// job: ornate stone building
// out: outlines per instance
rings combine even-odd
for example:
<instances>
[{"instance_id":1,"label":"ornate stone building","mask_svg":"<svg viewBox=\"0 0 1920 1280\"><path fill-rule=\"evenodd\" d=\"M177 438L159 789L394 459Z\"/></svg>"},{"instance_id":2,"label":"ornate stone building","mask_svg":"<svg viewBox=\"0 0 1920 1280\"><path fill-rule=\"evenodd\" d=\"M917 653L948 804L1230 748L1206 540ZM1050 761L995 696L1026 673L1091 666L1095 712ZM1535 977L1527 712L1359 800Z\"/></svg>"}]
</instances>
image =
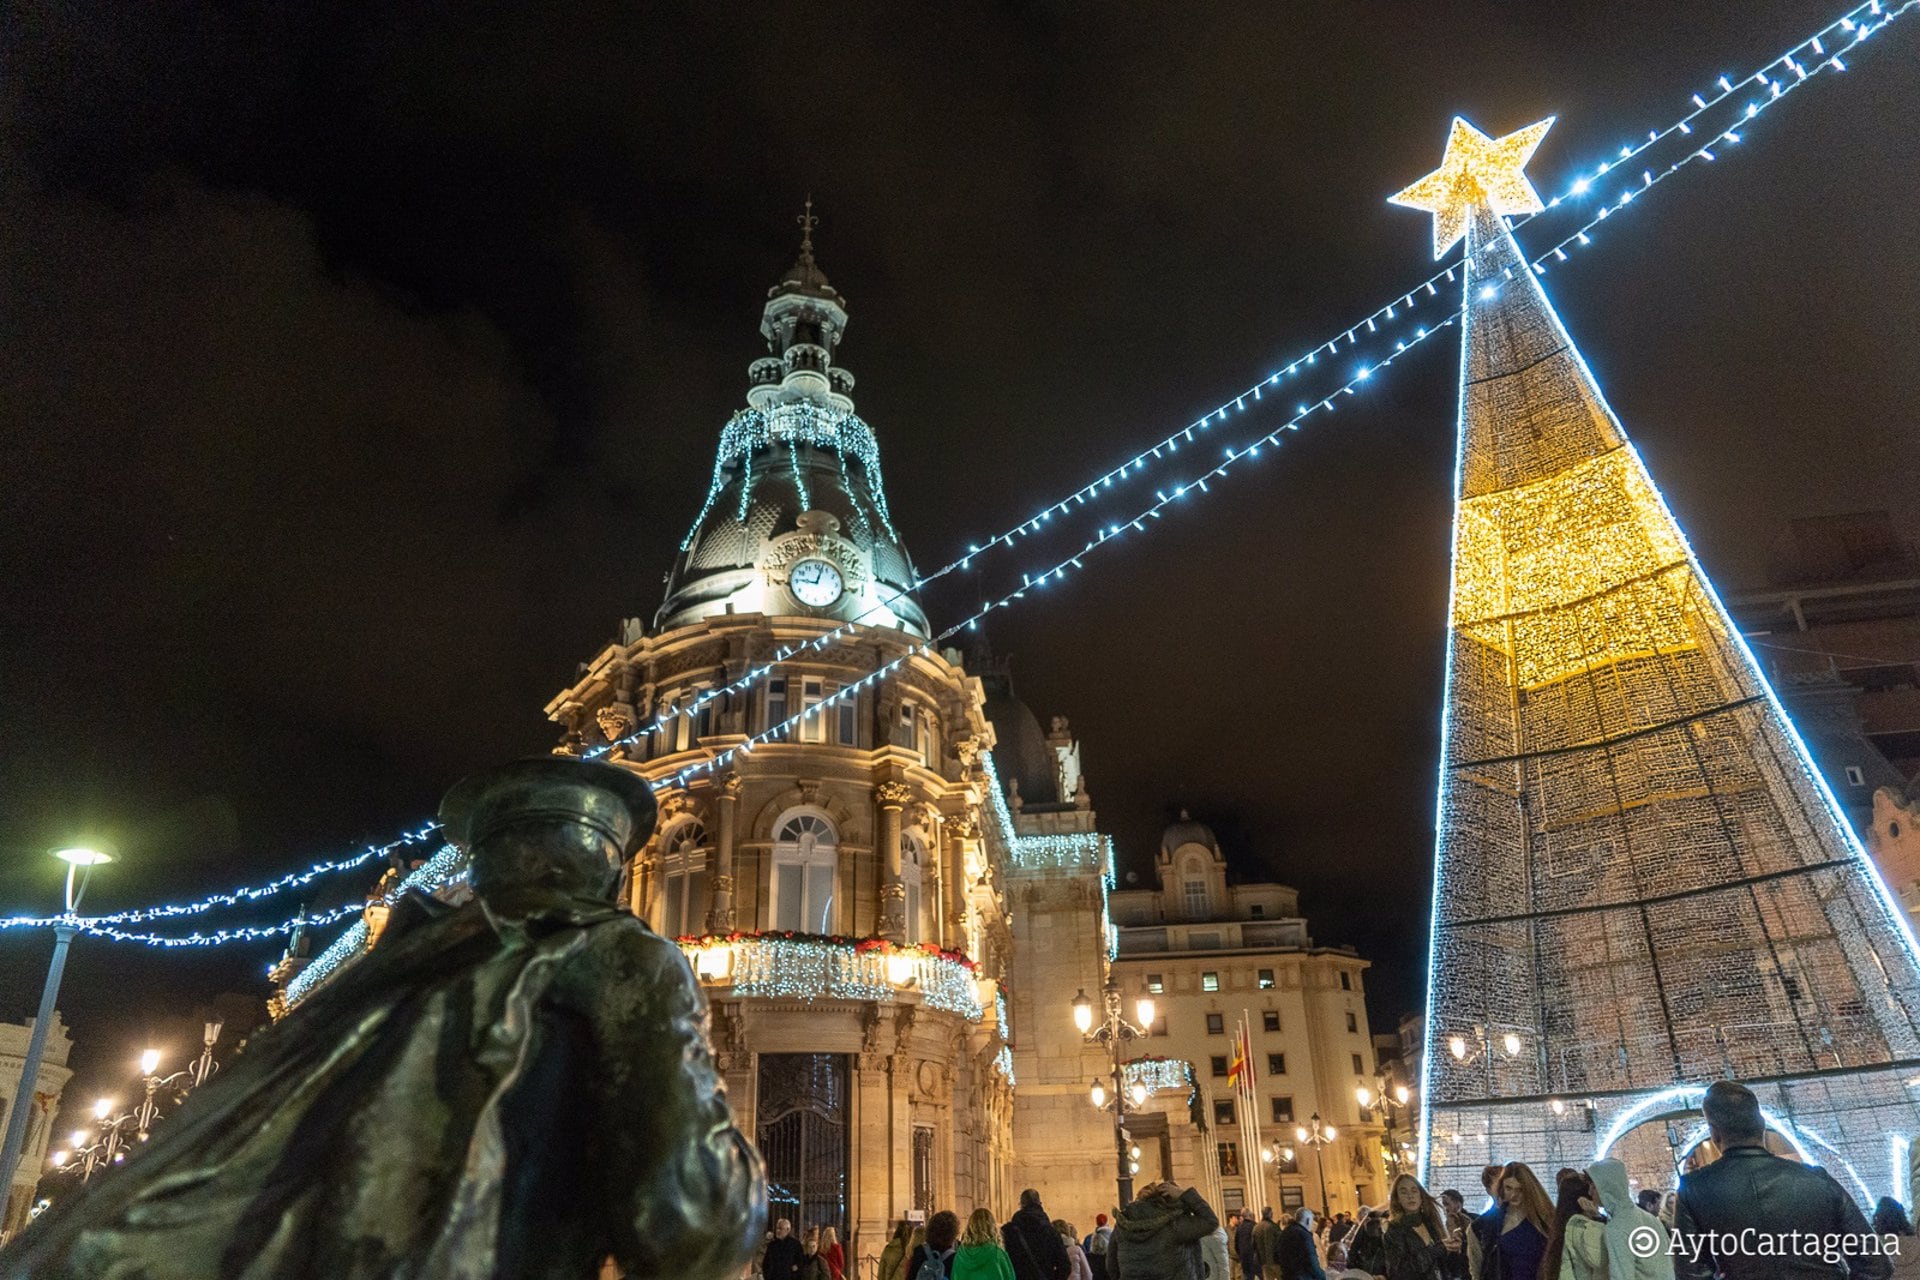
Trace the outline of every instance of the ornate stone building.
<instances>
[{"instance_id":1,"label":"ornate stone building","mask_svg":"<svg viewBox=\"0 0 1920 1280\"><path fill-rule=\"evenodd\" d=\"M1184 813L1163 835L1154 860L1154 887L1120 890L1110 896L1118 950L1113 972L1125 995L1151 995L1158 1015L1140 1054L1192 1065L1194 1097L1187 1108L1177 1096L1162 1095L1155 1108L1163 1120L1143 1127L1143 1175L1214 1187L1222 1210L1250 1207L1351 1209L1384 1201L1388 1182L1383 1156L1409 1134L1402 1111L1361 1103L1360 1089L1381 1093L1376 1052L1365 1005L1363 978L1369 964L1350 949L1315 945L1293 887L1270 883L1230 884L1223 852L1213 830ZM1333 1142L1315 1149L1297 1143L1295 1130L1315 1117L1334 1130ZM1250 1088L1237 1095L1229 1080L1241 1027L1251 1076Z\"/></svg>"},{"instance_id":2,"label":"ornate stone building","mask_svg":"<svg viewBox=\"0 0 1920 1280\"><path fill-rule=\"evenodd\" d=\"M809 236L795 265L770 293L761 326L770 354L750 366L748 404L723 429L711 488L674 564L653 626L634 618L548 707L569 751L602 747L655 783L662 810L656 835L633 862L626 891L633 910L685 948L712 997L716 1050L741 1127L755 1137L768 1163L774 1213L807 1226L835 1224L857 1254L877 1252L891 1221L912 1210L1006 1202L1013 1115L1004 987L1013 940L1008 921L1008 850L989 813L992 730L981 683L964 672L957 653L929 650L913 569L889 513L873 431L853 412L851 375L833 362L848 312L814 260Z\"/></svg>"},{"instance_id":3,"label":"ornate stone building","mask_svg":"<svg viewBox=\"0 0 1920 1280\"><path fill-rule=\"evenodd\" d=\"M28 1126L20 1162L11 1185L0 1235L10 1236L26 1223L34 1200L36 1186L46 1165L52 1130L59 1113L61 1095L73 1072L65 1065L72 1045L56 1013L47 1041L37 1083L29 1103L35 1110ZM22 1024L0 1024L0 1081L19 1082L32 1029L31 1019ZM16 1099L0 1095L0 1124L16 1103Z\"/></svg>"}]
</instances>

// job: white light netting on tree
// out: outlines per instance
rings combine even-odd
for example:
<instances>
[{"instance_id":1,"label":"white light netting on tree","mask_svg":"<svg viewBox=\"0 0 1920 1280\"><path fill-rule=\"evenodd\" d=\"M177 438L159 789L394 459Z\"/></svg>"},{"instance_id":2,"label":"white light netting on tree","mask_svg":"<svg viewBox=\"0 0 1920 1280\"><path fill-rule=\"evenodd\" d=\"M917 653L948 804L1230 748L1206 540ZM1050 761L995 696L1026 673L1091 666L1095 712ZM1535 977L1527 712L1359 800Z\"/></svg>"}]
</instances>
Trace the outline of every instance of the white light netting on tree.
<instances>
[{"instance_id":1,"label":"white light netting on tree","mask_svg":"<svg viewBox=\"0 0 1920 1280\"><path fill-rule=\"evenodd\" d=\"M1482 1165L1524 1159L1549 1183L1557 1166L1587 1164L1608 1140L1644 1186L1665 1186L1699 1132L1697 1087L1721 1078L1748 1081L1793 1144L1860 1194L1897 1185L1893 1140L1920 1133L1920 1113L1904 1083L1920 1070L1920 972L1907 934L1571 342L1501 223L1483 211L1469 236L1461 446L1427 1066L1429 1183L1473 1191Z\"/></svg>"}]
</instances>

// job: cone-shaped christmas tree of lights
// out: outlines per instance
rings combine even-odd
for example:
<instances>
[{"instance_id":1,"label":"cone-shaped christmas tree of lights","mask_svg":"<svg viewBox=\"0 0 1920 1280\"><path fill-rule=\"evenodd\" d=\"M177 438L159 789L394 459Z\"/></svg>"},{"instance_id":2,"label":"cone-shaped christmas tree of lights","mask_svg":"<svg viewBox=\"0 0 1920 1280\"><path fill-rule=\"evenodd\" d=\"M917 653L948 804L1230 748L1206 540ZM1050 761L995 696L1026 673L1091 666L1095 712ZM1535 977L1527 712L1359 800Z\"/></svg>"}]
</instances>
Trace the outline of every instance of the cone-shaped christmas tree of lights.
<instances>
[{"instance_id":1,"label":"cone-shaped christmas tree of lights","mask_svg":"<svg viewBox=\"0 0 1920 1280\"><path fill-rule=\"evenodd\" d=\"M1780 1149L1825 1166L1865 1201L1904 1187L1907 1145L1920 1128L1911 1081L1920 1071L1920 975L1912 932L1853 836L1504 221L1541 208L1521 169L1551 121L1495 141L1456 119L1443 167L1394 199L1434 213L1436 254L1466 238L1456 505L1420 1151L1428 1186L1474 1188L1482 1164L1524 1160L1543 1173L1612 1153L1647 1187L1667 1187L1705 1136L1697 1101L1708 1082L1737 1078L1758 1092Z\"/></svg>"}]
</instances>

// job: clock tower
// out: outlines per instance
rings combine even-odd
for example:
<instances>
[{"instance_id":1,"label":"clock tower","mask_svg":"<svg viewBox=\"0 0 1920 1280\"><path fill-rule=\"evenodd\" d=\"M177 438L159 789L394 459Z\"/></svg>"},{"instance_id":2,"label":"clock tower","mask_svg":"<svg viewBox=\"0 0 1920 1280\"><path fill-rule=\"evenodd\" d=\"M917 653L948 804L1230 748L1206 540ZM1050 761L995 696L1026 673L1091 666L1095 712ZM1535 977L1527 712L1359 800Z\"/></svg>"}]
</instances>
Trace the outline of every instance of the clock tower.
<instances>
[{"instance_id":1,"label":"clock tower","mask_svg":"<svg viewBox=\"0 0 1920 1280\"><path fill-rule=\"evenodd\" d=\"M562 728L561 752L595 751L649 779L659 803L659 827L626 869L627 907L685 950L712 1003L715 1051L737 1120L766 1157L774 1216L839 1230L851 1256L877 1254L902 1216L954 1204L1007 1204L1013 1082L1004 984L1013 943L1005 899L1012 839L995 816L987 693L952 651L932 651L911 565L889 513L873 431L853 411L851 374L833 363L848 309L814 259L810 208L798 259L769 293L759 325L769 353L750 365L746 403L723 428L710 485L668 575L664 600L651 622L632 617L545 710Z\"/></svg>"},{"instance_id":2,"label":"clock tower","mask_svg":"<svg viewBox=\"0 0 1920 1280\"><path fill-rule=\"evenodd\" d=\"M769 354L750 364L747 403L724 427L708 493L697 518L681 544L655 624L664 629L724 614L801 615L927 634L926 617L912 594L915 574L888 510L874 431L853 411L853 375L833 361L847 322L847 305L814 260L810 203L799 258L770 291L759 326Z\"/></svg>"}]
</instances>

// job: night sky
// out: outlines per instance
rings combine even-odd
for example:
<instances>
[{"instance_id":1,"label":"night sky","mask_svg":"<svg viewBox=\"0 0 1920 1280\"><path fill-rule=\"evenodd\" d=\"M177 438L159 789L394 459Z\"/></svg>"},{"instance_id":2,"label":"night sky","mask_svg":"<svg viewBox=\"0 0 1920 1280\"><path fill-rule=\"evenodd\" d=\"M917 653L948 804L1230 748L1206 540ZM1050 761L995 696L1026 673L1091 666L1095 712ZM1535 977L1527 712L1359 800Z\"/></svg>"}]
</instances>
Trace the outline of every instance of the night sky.
<instances>
[{"instance_id":1,"label":"night sky","mask_svg":"<svg viewBox=\"0 0 1920 1280\"><path fill-rule=\"evenodd\" d=\"M880 441L895 519L923 570L1032 513L1427 275L1430 221L1384 198L1437 165L1453 112L1497 134L1558 114L1531 171L1545 191L1677 113L1720 72L1748 70L1839 12L1817 3L982 5L309 4L31 0L0 20L0 909L51 909L61 870L41 850L86 835L118 846L88 905L106 910L268 878L419 822L463 771L552 745L540 708L630 615L652 615L672 552L701 503L720 426L742 402L764 292L794 258L800 202L815 197L819 261L851 306L841 357ZM1170 810L1184 804L1217 826L1237 874L1297 884L1317 937L1369 955L1375 1029L1417 1005L1422 987L1445 602L1457 340L1447 335L1229 482L995 621L991 637L1039 717L1071 716L1102 822L1142 871ZM1659 188L1546 285L1719 583L1756 584L1790 518L1889 507L1911 537L1919 521L1920 19L1912 19L1758 123L1738 150ZM167 955L83 938L61 1001L92 1079L127 1073L150 1028L224 989L256 990L275 945ZM1067 537L991 557L926 600L940 626L1081 541ZM0 1015L32 1011L48 938L0 937ZM328 906L365 889L353 875L310 900Z\"/></svg>"}]
</instances>

